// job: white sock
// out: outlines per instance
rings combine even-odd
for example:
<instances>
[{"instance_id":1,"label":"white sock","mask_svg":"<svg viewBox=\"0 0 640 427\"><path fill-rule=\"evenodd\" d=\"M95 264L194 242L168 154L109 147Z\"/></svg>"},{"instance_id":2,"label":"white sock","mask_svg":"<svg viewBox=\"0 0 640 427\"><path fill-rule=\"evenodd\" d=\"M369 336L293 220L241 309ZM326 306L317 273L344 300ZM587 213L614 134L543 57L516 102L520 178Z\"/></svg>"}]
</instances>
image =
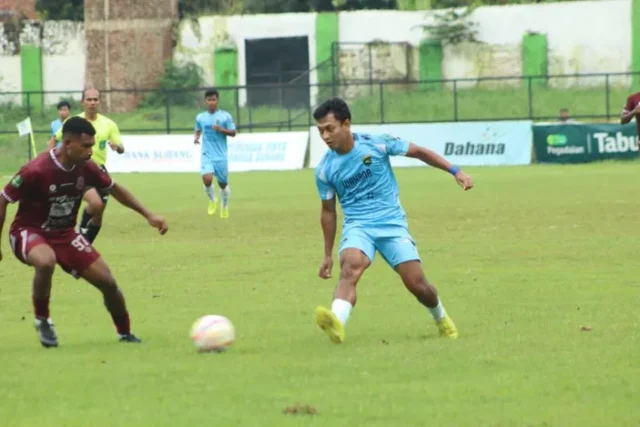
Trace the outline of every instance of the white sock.
<instances>
[{"instance_id":1,"label":"white sock","mask_svg":"<svg viewBox=\"0 0 640 427\"><path fill-rule=\"evenodd\" d=\"M439 321L446 316L446 313L444 307L441 302L439 298L438 299L438 304L437 306L433 308L427 307L435 321L437 322Z\"/></svg>"},{"instance_id":2,"label":"white sock","mask_svg":"<svg viewBox=\"0 0 640 427\"><path fill-rule=\"evenodd\" d=\"M216 197L215 190L213 185L209 186L205 186L204 188L207 195L210 201L216 201Z\"/></svg>"},{"instance_id":3,"label":"white sock","mask_svg":"<svg viewBox=\"0 0 640 427\"><path fill-rule=\"evenodd\" d=\"M353 307L351 303L345 300L339 299L335 299L332 304L332 311L340 321L344 325L346 325L348 319L351 311Z\"/></svg>"},{"instance_id":4,"label":"white sock","mask_svg":"<svg viewBox=\"0 0 640 427\"><path fill-rule=\"evenodd\" d=\"M231 191L230 190L230 186L228 185L223 189L221 189L221 193L222 203L223 207L228 207L229 199Z\"/></svg>"}]
</instances>

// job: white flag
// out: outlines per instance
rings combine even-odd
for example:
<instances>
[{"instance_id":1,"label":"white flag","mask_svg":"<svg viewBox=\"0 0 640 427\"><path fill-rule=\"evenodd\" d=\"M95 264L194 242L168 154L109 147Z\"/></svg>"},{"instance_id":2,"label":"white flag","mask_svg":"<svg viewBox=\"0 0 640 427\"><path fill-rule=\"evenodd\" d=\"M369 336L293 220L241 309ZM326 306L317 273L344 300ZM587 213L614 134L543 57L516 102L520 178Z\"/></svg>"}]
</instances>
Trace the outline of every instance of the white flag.
<instances>
[{"instance_id":1,"label":"white flag","mask_svg":"<svg viewBox=\"0 0 640 427\"><path fill-rule=\"evenodd\" d=\"M18 130L19 136L31 135L32 129L30 117L28 117L28 118L16 124Z\"/></svg>"}]
</instances>

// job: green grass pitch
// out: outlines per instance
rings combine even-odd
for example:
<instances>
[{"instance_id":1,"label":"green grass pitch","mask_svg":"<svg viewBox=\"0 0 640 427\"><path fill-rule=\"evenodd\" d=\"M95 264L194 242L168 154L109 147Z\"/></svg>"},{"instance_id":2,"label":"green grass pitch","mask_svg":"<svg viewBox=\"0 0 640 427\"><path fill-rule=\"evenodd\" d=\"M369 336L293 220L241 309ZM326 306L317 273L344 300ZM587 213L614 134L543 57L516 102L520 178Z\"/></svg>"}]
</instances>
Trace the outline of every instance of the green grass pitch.
<instances>
[{"instance_id":1,"label":"green grass pitch","mask_svg":"<svg viewBox=\"0 0 640 427\"><path fill-rule=\"evenodd\" d=\"M322 250L318 200L311 171L231 174L231 216L228 221L206 216L206 199L197 174L117 175L116 180L132 189L149 208L167 217L171 231L162 238L134 213L111 201L96 245L109 263L128 301L135 333L145 340L141 346L120 344L97 291L58 270L55 275L51 309L62 346L48 350L41 347L33 330L30 297L31 270L21 265L9 251L6 224L1 244L4 259L0 265L0 421L1 426L309 426L640 426L640 368L638 228L638 164L633 162L566 166L540 166L468 169L477 186L465 194L447 174L427 169L396 169L404 206L426 270L461 333L457 341L439 339L428 311L417 303L379 256L359 284L359 300L348 323L346 343L334 346L313 322L313 307L330 303L335 281L316 278ZM225 354L198 354L189 339L189 327L202 314L228 315L237 328L237 343ZM285 414L284 409L297 403L314 407L316 415Z\"/></svg>"}]
</instances>

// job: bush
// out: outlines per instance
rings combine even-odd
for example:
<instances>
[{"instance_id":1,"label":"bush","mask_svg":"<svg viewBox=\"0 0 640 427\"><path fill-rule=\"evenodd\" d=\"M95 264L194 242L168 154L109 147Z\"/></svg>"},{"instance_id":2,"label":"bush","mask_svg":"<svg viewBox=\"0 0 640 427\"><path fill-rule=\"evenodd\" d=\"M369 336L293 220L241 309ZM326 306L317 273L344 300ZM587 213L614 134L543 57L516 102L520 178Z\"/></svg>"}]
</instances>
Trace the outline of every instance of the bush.
<instances>
[{"instance_id":1,"label":"bush","mask_svg":"<svg viewBox=\"0 0 640 427\"><path fill-rule=\"evenodd\" d=\"M152 107L164 105L168 102L174 105L190 106L199 105L200 100L193 96L192 90L203 87L203 73L201 68L196 64L192 62L181 64L177 64L171 61L165 65L164 75L160 81L158 90L152 93L142 102L142 106L148 106Z\"/></svg>"}]
</instances>

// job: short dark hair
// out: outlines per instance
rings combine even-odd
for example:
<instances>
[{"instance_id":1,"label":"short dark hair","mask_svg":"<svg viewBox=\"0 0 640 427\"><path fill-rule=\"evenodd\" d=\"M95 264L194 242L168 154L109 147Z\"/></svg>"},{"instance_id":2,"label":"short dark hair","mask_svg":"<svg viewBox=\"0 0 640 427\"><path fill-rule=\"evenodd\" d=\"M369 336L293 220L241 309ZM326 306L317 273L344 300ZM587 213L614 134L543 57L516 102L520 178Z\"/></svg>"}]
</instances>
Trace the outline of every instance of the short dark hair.
<instances>
[{"instance_id":1,"label":"short dark hair","mask_svg":"<svg viewBox=\"0 0 640 427\"><path fill-rule=\"evenodd\" d=\"M563 112L567 112L567 113L569 112L568 108L564 107L562 108L558 111Z\"/></svg>"},{"instance_id":2,"label":"short dark hair","mask_svg":"<svg viewBox=\"0 0 640 427\"><path fill-rule=\"evenodd\" d=\"M67 107L70 111L71 109L71 104L67 101L60 101L57 105L57 110L59 110L62 108Z\"/></svg>"},{"instance_id":3,"label":"short dark hair","mask_svg":"<svg viewBox=\"0 0 640 427\"><path fill-rule=\"evenodd\" d=\"M325 101L314 110L313 116L315 120L319 120L325 117L330 113L333 113L334 116L338 121L343 122L347 120L351 120L351 114L349 108L347 104L343 99L339 98L332 98Z\"/></svg>"},{"instance_id":4,"label":"short dark hair","mask_svg":"<svg viewBox=\"0 0 640 427\"><path fill-rule=\"evenodd\" d=\"M208 97L215 96L218 98L219 98L219 93L217 89L210 89L206 91L204 95L204 98L207 99Z\"/></svg>"},{"instance_id":5,"label":"short dark hair","mask_svg":"<svg viewBox=\"0 0 640 427\"><path fill-rule=\"evenodd\" d=\"M65 121L62 128L62 132L63 136L69 135L74 136L79 136L85 134L95 137L96 131L92 124L86 119L79 116L74 116Z\"/></svg>"},{"instance_id":6,"label":"short dark hair","mask_svg":"<svg viewBox=\"0 0 640 427\"><path fill-rule=\"evenodd\" d=\"M83 90L82 95L81 101L84 101L85 99L85 95L87 91L92 90L96 90L98 93L98 99L100 96L100 92L99 90L92 87L90 87Z\"/></svg>"}]
</instances>

